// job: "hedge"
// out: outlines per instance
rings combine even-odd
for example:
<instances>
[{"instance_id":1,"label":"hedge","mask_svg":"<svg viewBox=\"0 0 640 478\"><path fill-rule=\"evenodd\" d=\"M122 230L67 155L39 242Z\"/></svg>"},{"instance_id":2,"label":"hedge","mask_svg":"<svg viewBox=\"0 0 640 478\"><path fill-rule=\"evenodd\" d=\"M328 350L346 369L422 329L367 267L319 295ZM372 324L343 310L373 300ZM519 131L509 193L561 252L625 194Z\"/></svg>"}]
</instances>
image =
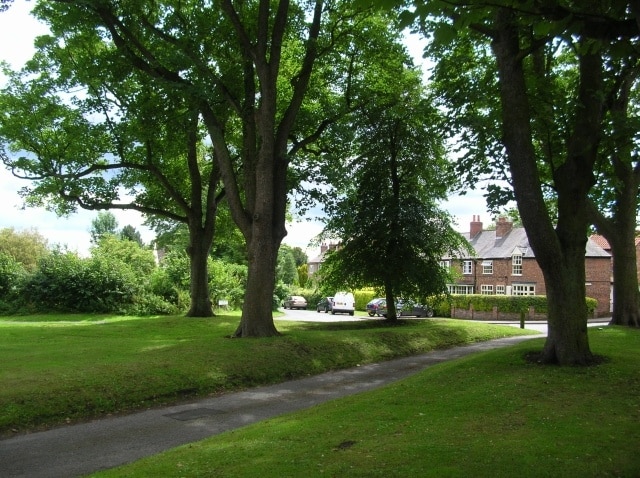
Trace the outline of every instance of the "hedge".
<instances>
[{"instance_id":1,"label":"hedge","mask_svg":"<svg viewBox=\"0 0 640 478\"><path fill-rule=\"evenodd\" d=\"M453 294L439 303L435 307L438 312L444 312L449 309L448 316L452 307L459 309L469 310L472 305L475 311L482 312L492 312L495 306L500 313L515 313L528 312L529 308L533 307L536 313L544 314L548 314L547 300L547 296L517 296L495 295L485 295L475 294L463 295ZM587 308L589 315L593 315L597 307L597 300L587 297L586 302Z\"/></svg>"}]
</instances>

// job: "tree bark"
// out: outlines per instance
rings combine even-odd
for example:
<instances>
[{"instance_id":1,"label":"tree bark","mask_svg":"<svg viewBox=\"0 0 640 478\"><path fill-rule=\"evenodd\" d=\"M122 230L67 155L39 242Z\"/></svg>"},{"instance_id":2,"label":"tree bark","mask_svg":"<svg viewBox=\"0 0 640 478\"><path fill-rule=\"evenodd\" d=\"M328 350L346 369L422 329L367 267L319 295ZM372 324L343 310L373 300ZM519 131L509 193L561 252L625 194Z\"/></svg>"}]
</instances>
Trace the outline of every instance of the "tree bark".
<instances>
[{"instance_id":1,"label":"tree bark","mask_svg":"<svg viewBox=\"0 0 640 478\"><path fill-rule=\"evenodd\" d=\"M611 325L618 325L634 327L640 327L640 293L638 286L635 240L635 235L629 240L623 240L618 244L611 244L613 259L613 276L614 280L613 297L613 309Z\"/></svg>"},{"instance_id":2,"label":"tree bark","mask_svg":"<svg viewBox=\"0 0 640 478\"><path fill-rule=\"evenodd\" d=\"M245 297L251 299L244 302L240 323L234 334L237 337L267 337L280 335L273 322L273 294L275 286L275 277L274 273L278 248L272 239L271 228L267 227L262 230L254 226L254 233L251 241L247 244L249 262L247 283Z\"/></svg>"},{"instance_id":3,"label":"tree bark","mask_svg":"<svg viewBox=\"0 0 640 478\"><path fill-rule=\"evenodd\" d=\"M612 91L610 108L614 129L613 151L609 155L612 179L615 183L614 194L614 203L608 216L598 209L594 203L589 203L592 222L610 244L613 263L613 307L611 325L618 325L640 327L640 291L638 287L636 237L636 218L638 203L638 191L640 184L640 163L633 161L634 146L632 136L635 132L628 129L629 116L628 111L632 87L638 75L637 68L622 72L618 88Z\"/></svg>"},{"instance_id":4,"label":"tree bark","mask_svg":"<svg viewBox=\"0 0 640 478\"><path fill-rule=\"evenodd\" d=\"M592 130L598 118L592 91L584 92L588 84L581 75L582 106L576 120L576 136L570 142L565 163L555 171L554 177L559 205L557 228L553 224L544 203L530 123L531 116L518 28L512 12L503 8L498 13L492 47L498 66L502 112L503 138L511 173L515 197L529 241L544 275L548 300L548 335L541 357L541 362L565 365L589 364L593 359L588 342L585 274L585 249L587 233L586 196L593 180L591 172L593 148L598 136ZM594 65L581 64L581 70Z\"/></svg>"},{"instance_id":5,"label":"tree bark","mask_svg":"<svg viewBox=\"0 0 640 478\"><path fill-rule=\"evenodd\" d=\"M214 315L210 298L208 279L208 259L209 253L212 243L212 239L208 238L203 231L191 231L190 236L190 244L187 250L188 255L190 259L190 308L187 314L188 317L210 317Z\"/></svg>"},{"instance_id":6,"label":"tree bark","mask_svg":"<svg viewBox=\"0 0 640 478\"><path fill-rule=\"evenodd\" d=\"M187 124L187 160L191 185L191 204L185 208L188 219L189 241L187 252L190 259L190 292L191 304L187 316L192 317L210 317L214 315L210 298L208 270L208 260L214 237L217 206L225 193L216 194L220 178L220 172L215 166L209 174L207 183L204 187L198 164L198 149L199 140L198 136L199 116L198 112L195 108ZM207 193L203 202L203 192Z\"/></svg>"}]
</instances>

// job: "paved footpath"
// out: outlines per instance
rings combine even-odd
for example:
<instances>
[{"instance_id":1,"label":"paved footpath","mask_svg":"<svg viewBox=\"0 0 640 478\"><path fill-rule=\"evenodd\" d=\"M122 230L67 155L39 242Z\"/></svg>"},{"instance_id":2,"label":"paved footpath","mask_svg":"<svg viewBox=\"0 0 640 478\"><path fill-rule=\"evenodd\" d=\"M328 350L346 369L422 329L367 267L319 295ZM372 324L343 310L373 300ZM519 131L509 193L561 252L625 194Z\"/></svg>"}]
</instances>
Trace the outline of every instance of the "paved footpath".
<instances>
[{"instance_id":1,"label":"paved footpath","mask_svg":"<svg viewBox=\"0 0 640 478\"><path fill-rule=\"evenodd\" d=\"M0 477L65 478L79 476L125 464L163 451L282 414L310 407L323 402L379 387L408 376L440 362L465 356L473 353L508 346L533 337L519 336L478 343L385 362L357 367L235 393L208 398L191 403L162 408L34 433L17 436L0 441Z\"/></svg>"}]
</instances>

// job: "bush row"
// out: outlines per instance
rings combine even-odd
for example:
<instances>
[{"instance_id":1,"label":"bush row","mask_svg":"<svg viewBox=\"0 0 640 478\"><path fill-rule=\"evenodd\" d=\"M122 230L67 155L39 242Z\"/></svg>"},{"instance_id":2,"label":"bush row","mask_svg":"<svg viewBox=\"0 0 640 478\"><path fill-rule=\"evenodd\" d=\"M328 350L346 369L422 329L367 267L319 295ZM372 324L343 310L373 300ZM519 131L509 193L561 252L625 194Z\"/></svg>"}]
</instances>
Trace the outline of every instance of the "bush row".
<instances>
[{"instance_id":1,"label":"bush row","mask_svg":"<svg viewBox=\"0 0 640 478\"><path fill-rule=\"evenodd\" d=\"M156 265L152 250L142 248L132 241L121 241L121 244L105 243L93 250L91 257L83 258L73 252L54 250L40 258L35 271L29 272L11 256L0 252L0 313L8 314L46 312L116 313L141 315L174 314L186 311L190 305L189 260L185 252L171 252L165 257L160 265ZM246 282L246 267L209 258L209 286L212 302L217 305L219 299L225 299L232 308L241 306Z\"/></svg>"},{"instance_id":2,"label":"bush row","mask_svg":"<svg viewBox=\"0 0 640 478\"><path fill-rule=\"evenodd\" d=\"M538 313L544 314L548 313L547 300L547 296L522 296L488 295L471 294L469 295L451 295L449 299L444 299L438 306L438 310L449 309L448 316L452 307L469 310L472 306L475 311L484 312L491 312L495 306L502 313L516 313L527 312L531 306ZM589 315L593 315L597 307L597 300L588 297L585 299Z\"/></svg>"}]
</instances>

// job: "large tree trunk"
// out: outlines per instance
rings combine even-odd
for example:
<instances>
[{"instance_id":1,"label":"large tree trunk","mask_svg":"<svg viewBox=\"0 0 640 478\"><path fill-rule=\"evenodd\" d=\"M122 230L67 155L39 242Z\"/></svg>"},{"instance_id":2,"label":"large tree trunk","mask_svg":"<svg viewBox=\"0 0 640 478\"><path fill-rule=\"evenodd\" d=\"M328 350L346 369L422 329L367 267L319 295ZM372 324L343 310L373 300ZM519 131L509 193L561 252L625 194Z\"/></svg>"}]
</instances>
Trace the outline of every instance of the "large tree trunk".
<instances>
[{"instance_id":1,"label":"large tree trunk","mask_svg":"<svg viewBox=\"0 0 640 478\"><path fill-rule=\"evenodd\" d=\"M210 298L208 279L208 257L212 242L203 231L195 232L192 231L190 235L190 244L187 250L188 255L190 259L190 297L191 301L189 310L186 316L193 317L210 317L214 315Z\"/></svg>"},{"instance_id":2,"label":"large tree trunk","mask_svg":"<svg viewBox=\"0 0 640 478\"><path fill-rule=\"evenodd\" d=\"M585 274L585 240L565 244L563 251L564 260L551 267L547 267L543 271L547 288L548 314L548 334L540 360L545 363L556 363L566 365L586 365L592 362L593 358L589 345L587 330L587 316Z\"/></svg>"},{"instance_id":3,"label":"large tree trunk","mask_svg":"<svg viewBox=\"0 0 640 478\"><path fill-rule=\"evenodd\" d=\"M199 139L197 133L199 122L199 114L195 109L190 117L191 121L187 123L188 131L187 157L191 182L191 204L188 210L189 245L187 251L190 261L190 292L191 304L187 316L192 317L210 317L214 315L210 298L208 270L208 260L214 237L217 206L224 194L215 194L221 177L218 168L213 168L207 179L206 188L204 187L198 165L198 149ZM206 189L206 198L203 202L203 193Z\"/></svg>"},{"instance_id":4,"label":"large tree trunk","mask_svg":"<svg viewBox=\"0 0 640 478\"><path fill-rule=\"evenodd\" d=\"M592 360L586 329L587 320L585 274L585 248L588 223L586 219L586 195L592 183L590 159L587 154L596 153L591 149L598 136L593 134L593 121L590 103L584 103L576 120L578 137L571 138L565 163L553 173L559 204L557 229L547 211L542 192L531 126L531 112L522 61L524 57L520 47L520 38L517 23L509 10L503 8L498 15L496 25L497 29L492 46L498 66L502 112L503 138L508 158L516 201L532 248L544 275L549 303L548 324L548 336L541 358L543 362L565 365L586 364ZM587 135L587 141L579 145ZM588 65L580 65L583 70ZM581 84L582 94L585 85Z\"/></svg>"},{"instance_id":5,"label":"large tree trunk","mask_svg":"<svg viewBox=\"0 0 640 478\"><path fill-rule=\"evenodd\" d=\"M395 296L393 292L393 286L390 280L385 280L385 294L387 313L385 318L387 321L396 322L398 317L398 312L396 308L395 300Z\"/></svg>"},{"instance_id":6,"label":"large tree trunk","mask_svg":"<svg viewBox=\"0 0 640 478\"><path fill-rule=\"evenodd\" d=\"M247 284L241 319L240 323L235 333L235 337L266 337L279 335L273 321L273 308L275 281L274 273L276 262L279 241L275 245L270 228L266 227L264 231L255 231L252 239L247 245L249 262Z\"/></svg>"},{"instance_id":7,"label":"large tree trunk","mask_svg":"<svg viewBox=\"0 0 640 478\"><path fill-rule=\"evenodd\" d=\"M607 239L611 248L613 267L613 307L611 325L619 325L635 327L640 327L640 291L638 287L638 278L635 227L636 209L635 205L636 201L637 182L630 175L623 180L624 185L618 191L613 217L607 218L592 205L591 214L598 231Z\"/></svg>"},{"instance_id":8,"label":"large tree trunk","mask_svg":"<svg viewBox=\"0 0 640 478\"><path fill-rule=\"evenodd\" d=\"M640 327L640 292L638 288L637 265L636 259L635 236L629 240L625 240L620 243L615 245L610 243L612 247L613 261L613 277L614 281L613 298L613 310L611 324L635 327Z\"/></svg>"}]
</instances>

